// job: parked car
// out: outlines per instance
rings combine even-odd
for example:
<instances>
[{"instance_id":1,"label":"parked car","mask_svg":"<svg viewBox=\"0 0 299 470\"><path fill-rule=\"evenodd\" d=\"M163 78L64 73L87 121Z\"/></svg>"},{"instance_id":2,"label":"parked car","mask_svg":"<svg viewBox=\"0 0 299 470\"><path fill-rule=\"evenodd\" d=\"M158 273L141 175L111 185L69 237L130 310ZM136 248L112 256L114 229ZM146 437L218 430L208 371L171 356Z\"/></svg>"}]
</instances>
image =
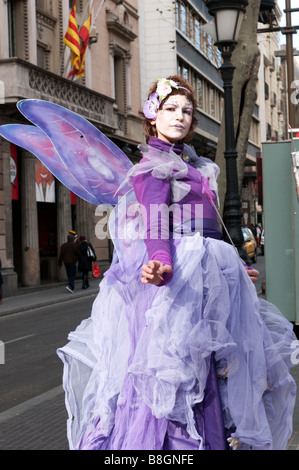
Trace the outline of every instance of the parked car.
<instances>
[{"instance_id":1,"label":"parked car","mask_svg":"<svg viewBox=\"0 0 299 470\"><path fill-rule=\"evenodd\" d=\"M251 230L247 227L242 227L242 231L244 240L244 247L247 254L254 264L257 262L257 245L256 240Z\"/></svg>"},{"instance_id":2,"label":"parked car","mask_svg":"<svg viewBox=\"0 0 299 470\"><path fill-rule=\"evenodd\" d=\"M264 230L263 228L261 235L260 244L261 254L264 255Z\"/></svg>"}]
</instances>

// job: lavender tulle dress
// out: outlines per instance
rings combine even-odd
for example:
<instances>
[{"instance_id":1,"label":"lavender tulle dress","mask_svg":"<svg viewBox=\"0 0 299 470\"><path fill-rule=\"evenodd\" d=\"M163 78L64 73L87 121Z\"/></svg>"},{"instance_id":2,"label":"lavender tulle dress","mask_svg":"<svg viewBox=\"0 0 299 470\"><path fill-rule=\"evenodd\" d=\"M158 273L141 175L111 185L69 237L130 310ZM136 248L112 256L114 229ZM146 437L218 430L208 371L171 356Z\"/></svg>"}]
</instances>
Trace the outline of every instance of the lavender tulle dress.
<instances>
[{"instance_id":1,"label":"lavender tulle dress","mask_svg":"<svg viewBox=\"0 0 299 470\"><path fill-rule=\"evenodd\" d=\"M110 229L123 224L123 211L131 204L142 208L142 237L114 237L114 260L100 285L100 291L93 305L91 317L85 320L69 336L69 343L57 351L64 364L63 382L68 413L68 436L70 449L93 450L227 450L229 441L241 450L272 450L285 449L292 432L292 418L296 395L296 385L290 373L295 337L291 323L271 304L257 297L256 290L234 248L222 240L213 203L217 203L217 185L218 167L210 160L197 156L190 146L170 146L152 137L148 146L140 146L144 159L130 171L134 189L118 205ZM173 275L165 275L161 286L141 284L141 266L150 259L157 259L173 266ZM175 210L157 219L150 211L154 204L164 207L175 206ZM132 230L132 218L125 223L128 235ZM183 209L188 212L182 217Z\"/></svg>"}]
</instances>

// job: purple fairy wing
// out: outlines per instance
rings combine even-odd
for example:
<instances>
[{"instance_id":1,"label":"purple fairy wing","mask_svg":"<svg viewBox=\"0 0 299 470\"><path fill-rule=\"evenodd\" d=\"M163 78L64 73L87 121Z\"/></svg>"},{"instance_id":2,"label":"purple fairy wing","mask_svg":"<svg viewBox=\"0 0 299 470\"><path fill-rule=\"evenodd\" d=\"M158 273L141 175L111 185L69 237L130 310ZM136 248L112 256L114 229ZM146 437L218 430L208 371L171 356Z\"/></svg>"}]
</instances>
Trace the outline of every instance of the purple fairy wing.
<instances>
[{"instance_id":1,"label":"purple fairy wing","mask_svg":"<svg viewBox=\"0 0 299 470\"><path fill-rule=\"evenodd\" d=\"M93 194L88 193L72 175L59 156L55 148L50 140L43 131L34 126L29 125L10 124L6 125L0 126L0 135L10 142L27 150L35 155L49 170L59 181L80 197L94 204L98 205L100 201L97 200Z\"/></svg>"},{"instance_id":2,"label":"purple fairy wing","mask_svg":"<svg viewBox=\"0 0 299 470\"><path fill-rule=\"evenodd\" d=\"M132 188L130 182L125 183L116 196L116 191L125 179L126 175L132 164L126 155L109 139L87 120L75 113L65 108L50 102L39 100L23 100L18 103L18 107L21 113L29 120L47 134L67 168L86 191L94 196L97 201L114 205L117 201L117 197L123 195Z\"/></svg>"}]
</instances>

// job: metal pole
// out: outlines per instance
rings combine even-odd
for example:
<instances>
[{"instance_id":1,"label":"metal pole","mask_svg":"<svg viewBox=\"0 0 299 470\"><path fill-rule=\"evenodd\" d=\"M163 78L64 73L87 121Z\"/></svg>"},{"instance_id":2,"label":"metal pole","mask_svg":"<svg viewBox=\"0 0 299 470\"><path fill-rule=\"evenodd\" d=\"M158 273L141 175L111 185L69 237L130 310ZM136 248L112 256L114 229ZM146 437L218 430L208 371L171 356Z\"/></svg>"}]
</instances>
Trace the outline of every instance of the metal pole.
<instances>
[{"instance_id":1,"label":"metal pole","mask_svg":"<svg viewBox=\"0 0 299 470\"><path fill-rule=\"evenodd\" d=\"M233 103L232 90L232 82L235 68L231 62L231 56L234 48L234 44L223 46L218 43L218 47L222 50L223 63L220 69L223 82L224 94L225 132L226 142L224 156L226 160L226 192L224 206L224 222L226 226L234 244L238 250L241 255L244 242L241 227L242 218L241 203L238 187L238 181L237 160L238 154L236 148L234 125Z\"/></svg>"},{"instance_id":2,"label":"metal pole","mask_svg":"<svg viewBox=\"0 0 299 470\"><path fill-rule=\"evenodd\" d=\"M293 46L293 39L292 35L295 32L291 30L292 23L291 16L291 4L290 0L286 0L286 24L287 28L286 35L286 47L287 69L288 93L288 97L289 123L292 128L296 127L296 123L295 104L293 104L291 100L292 90L292 84L294 81L294 69Z\"/></svg>"}]
</instances>

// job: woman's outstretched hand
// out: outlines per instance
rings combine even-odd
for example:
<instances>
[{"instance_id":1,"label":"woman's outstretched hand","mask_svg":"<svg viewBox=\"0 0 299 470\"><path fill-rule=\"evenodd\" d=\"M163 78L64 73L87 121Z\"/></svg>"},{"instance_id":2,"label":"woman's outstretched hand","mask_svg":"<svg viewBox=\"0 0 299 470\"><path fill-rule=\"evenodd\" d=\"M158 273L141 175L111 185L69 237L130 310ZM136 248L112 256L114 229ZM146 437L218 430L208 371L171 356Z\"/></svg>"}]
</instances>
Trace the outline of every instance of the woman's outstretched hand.
<instances>
[{"instance_id":1,"label":"woman's outstretched hand","mask_svg":"<svg viewBox=\"0 0 299 470\"><path fill-rule=\"evenodd\" d=\"M252 268L246 267L245 268L252 282L255 283L258 281L259 275L259 271Z\"/></svg>"},{"instance_id":2,"label":"woman's outstretched hand","mask_svg":"<svg viewBox=\"0 0 299 470\"><path fill-rule=\"evenodd\" d=\"M172 269L170 265L163 265L163 263L159 261L153 260L151 260L147 265L143 265L142 268L142 275L141 282L145 284L149 283L155 285L159 285L163 279L163 274L166 273L171 273Z\"/></svg>"}]
</instances>

